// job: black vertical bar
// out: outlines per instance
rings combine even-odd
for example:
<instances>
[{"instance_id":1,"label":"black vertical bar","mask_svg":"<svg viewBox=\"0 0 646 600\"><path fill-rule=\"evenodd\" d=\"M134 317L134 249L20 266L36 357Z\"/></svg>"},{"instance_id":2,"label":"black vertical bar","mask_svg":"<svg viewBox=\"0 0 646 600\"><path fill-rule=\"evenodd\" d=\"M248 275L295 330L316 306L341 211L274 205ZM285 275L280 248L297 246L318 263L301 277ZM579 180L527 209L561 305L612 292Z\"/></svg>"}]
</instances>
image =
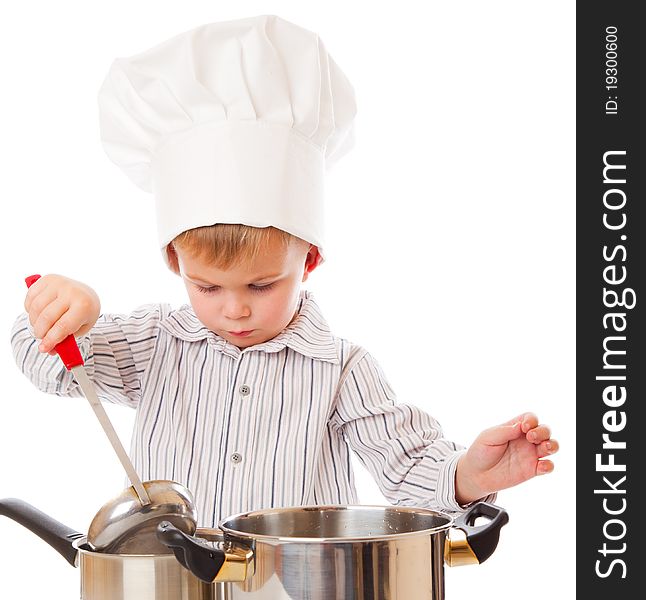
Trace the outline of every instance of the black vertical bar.
<instances>
[{"instance_id":1,"label":"black vertical bar","mask_svg":"<svg viewBox=\"0 0 646 600\"><path fill-rule=\"evenodd\" d=\"M639 17L644 3L623 1L601 2L577 2L577 439L576 565L578 598L611 599L646 597L644 584L643 517L640 510L646 499L637 489L646 477L646 422L644 418L646 357L646 331L644 324L646 254L644 208L646 201L646 130L644 126L646 61L644 21ZM567 554L567 539L560 550Z\"/></svg>"}]
</instances>

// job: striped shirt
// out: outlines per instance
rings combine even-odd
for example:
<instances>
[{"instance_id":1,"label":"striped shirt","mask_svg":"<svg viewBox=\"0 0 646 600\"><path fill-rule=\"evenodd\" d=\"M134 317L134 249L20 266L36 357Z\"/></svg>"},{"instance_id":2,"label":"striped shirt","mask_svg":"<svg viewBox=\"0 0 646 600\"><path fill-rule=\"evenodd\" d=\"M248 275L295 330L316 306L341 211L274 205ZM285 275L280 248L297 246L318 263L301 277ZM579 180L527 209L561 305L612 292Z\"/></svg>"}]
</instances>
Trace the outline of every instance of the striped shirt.
<instances>
[{"instance_id":1,"label":"striped shirt","mask_svg":"<svg viewBox=\"0 0 646 600\"><path fill-rule=\"evenodd\" d=\"M142 480L168 479L183 483L194 495L201 526L216 526L220 519L244 511L283 506L358 503L349 451L354 451L376 481L387 500L396 505L427 507L450 512L464 510L455 500L455 466L463 448L443 438L438 421L412 405L399 404L379 365L368 352L344 339L333 336L311 293L301 290L297 316L276 338L242 350L205 328L188 304L176 310L165 304L144 305L130 314L102 314L91 331L77 340L100 399L136 409L130 455ZM58 358L39 352L25 313L17 319L12 331L12 347L18 367L41 391L61 396L82 396L80 388Z\"/></svg>"}]
</instances>

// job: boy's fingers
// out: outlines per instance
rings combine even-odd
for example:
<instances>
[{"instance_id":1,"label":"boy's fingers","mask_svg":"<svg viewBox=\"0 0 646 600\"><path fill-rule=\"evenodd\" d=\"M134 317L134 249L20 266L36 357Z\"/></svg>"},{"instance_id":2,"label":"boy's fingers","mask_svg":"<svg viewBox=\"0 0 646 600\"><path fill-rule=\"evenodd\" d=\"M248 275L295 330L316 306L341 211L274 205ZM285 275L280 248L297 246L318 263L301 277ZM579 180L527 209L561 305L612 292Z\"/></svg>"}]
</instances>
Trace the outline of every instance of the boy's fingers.
<instances>
[{"instance_id":1,"label":"boy's fingers","mask_svg":"<svg viewBox=\"0 0 646 600\"><path fill-rule=\"evenodd\" d=\"M56 299L55 300L47 304L37 316L33 324L33 329L35 337L44 339L48 335L51 328L61 317L68 309L68 305L60 300Z\"/></svg>"},{"instance_id":2,"label":"boy's fingers","mask_svg":"<svg viewBox=\"0 0 646 600\"><path fill-rule=\"evenodd\" d=\"M38 349L42 352L46 352L51 353L54 349L56 345L66 338L68 334L65 322L60 320L52 325L47 334L42 340Z\"/></svg>"},{"instance_id":3,"label":"boy's fingers","mask_svg":"<svg viewBox=\"0 0 646 600\"><path fill-rule=\"evenodd\" d=\"M541 475L549 473L554 470L554 465L552 461L545 459L547 460L538 460L536 468L536 475Z\"/></svg>"},{"instance_id":4,"label":"boy's fingers","mask_svg":"<svg viewBox=\"0 0 646 600\"><path fill-rule=\"evenodd\" d=\"M522 435L520 428L520 422L518 421L514 424L505 424L490 428L484 431L478 436L478 440L482 443L489 445L498 445L503 444L518 438Z\"/></svg>"},{"instance_id":5,"label":"boy's fingers","mask_svg":"<svg viewBox=\"0 0 646 600\"><path fill-rule=\"evenodd\" d=\"M24 306L26 312L29 312L35 298L48 288L45 282L41 278L32 284L28 289L25 297Z\"/></svg>"},{"instance_id":6,"label":"boy's fingers","mask_svg":"<svg viewBox=\"0 0 646 600\"><path fill-rule=\"evenodd\" d=\"M50 304L56 300L57 292L50 287L45 287L39 294L32 299L28 309L26 308L32 327L36 322L42 311Z\"/></svg>"},{"instance_id":7,"label":"boy's fingers","mask_svg":"<svg viewBox=\"0 0 646 600\"><path fill-rule=\"evenodd\" d=\"M522 430L525 434L530 430L538 426L539 422L537 416L533 413L529 412L524 414L522 421Z\"/></svg>"},{"instance_id":8,"label":"boy's fingers","mask_svg":"<svg viewBox=\"0 0 646 600\"><path fill-rule=\"evenodd\" d=\"M550 439L540 443L536 448L538 458L542 458L551 455L555 453L559 450L559 445L557 441L552 439Z\"/></svg>"},{"instance_id":9,"label":"boy's fingers","mask_svg":"<svg viewBox=\"0 0 646 600\"><path fill-rule=\"evenodd\" d=\"M68 336L78 330L81 326L79 312L77 309L71 308L62 314L58 320L53 324L43 339L39 348L43 352L50 352L54 347Z\"/></svg>"},{"instance_id":10,"label":"boy's fingers","mask_svg":"<svg viewBox=\"0 0 646 600\"><path fill-rule=\"evenodd\" d=\"M523 432L526 433L530 429L535 428L538 424L538 419L534 413L530 412L525 412L504 423L503 425L513 425L519 422L522 423Z\"/></svg>"},{"instance_id":11,"label":"boy's fingers","mask_svg":"<svg viewBox=\"0 0 646 600\"><path fill-rule=\"evenodd\" d=\"M536 443L540 443L550 438L551 434L550 428L548 426L541 424L532 429L527 432L527 438L529 442Z\"/></svg>"}]
</instances>

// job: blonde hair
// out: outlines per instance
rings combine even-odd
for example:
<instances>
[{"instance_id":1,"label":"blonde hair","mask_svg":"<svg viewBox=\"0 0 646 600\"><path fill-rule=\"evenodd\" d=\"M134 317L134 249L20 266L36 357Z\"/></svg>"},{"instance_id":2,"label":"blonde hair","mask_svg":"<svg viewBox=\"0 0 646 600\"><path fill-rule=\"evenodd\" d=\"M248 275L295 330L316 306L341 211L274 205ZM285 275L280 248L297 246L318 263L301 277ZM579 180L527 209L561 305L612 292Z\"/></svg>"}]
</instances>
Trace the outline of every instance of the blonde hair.
<instances>
[{"instance_id":1,"label":"blonde hair","mask_svg":"<svg viewBox=\"0 0 646 600\"><path fill-rule=\"evenodd\" d=\"M236 264L248 264L254 260L262 250L267 248L272 241L277 240L282 247L286 249L292 241L304 242L299 238L274 227L259 228L240 224L217 224L209 226L204 226L188 230L175 237L166 249L168 260L173 270L179 274L179 269L175 247L179 248L193 257L202 259L220 269L225 270Z\"/></svg>"}]
</instances>

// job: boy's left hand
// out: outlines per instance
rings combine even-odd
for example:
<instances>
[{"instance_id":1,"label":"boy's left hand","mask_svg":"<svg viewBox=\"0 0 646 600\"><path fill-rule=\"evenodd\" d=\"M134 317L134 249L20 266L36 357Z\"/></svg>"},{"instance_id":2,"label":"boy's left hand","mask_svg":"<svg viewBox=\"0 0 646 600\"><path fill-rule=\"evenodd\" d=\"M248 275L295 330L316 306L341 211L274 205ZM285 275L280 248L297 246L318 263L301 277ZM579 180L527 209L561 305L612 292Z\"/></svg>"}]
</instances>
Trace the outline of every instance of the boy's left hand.
<instances>
[{"instance_id":1,"label":"boy's left hand","mask_svg":"<svg viewBox=\"0 0 646 600\"><path fill-rule=\"evenodd\" d=\"M551 472L554 467L553 461L543 458L558 451L558 443L550 437L550 429L545 425L539 424L538 419L533 413L525 413L501 425L483 431L460 459L456 471L456 501L464 505L494 492L514 486L536 476Z\"/></svg>"}]
</instances>

